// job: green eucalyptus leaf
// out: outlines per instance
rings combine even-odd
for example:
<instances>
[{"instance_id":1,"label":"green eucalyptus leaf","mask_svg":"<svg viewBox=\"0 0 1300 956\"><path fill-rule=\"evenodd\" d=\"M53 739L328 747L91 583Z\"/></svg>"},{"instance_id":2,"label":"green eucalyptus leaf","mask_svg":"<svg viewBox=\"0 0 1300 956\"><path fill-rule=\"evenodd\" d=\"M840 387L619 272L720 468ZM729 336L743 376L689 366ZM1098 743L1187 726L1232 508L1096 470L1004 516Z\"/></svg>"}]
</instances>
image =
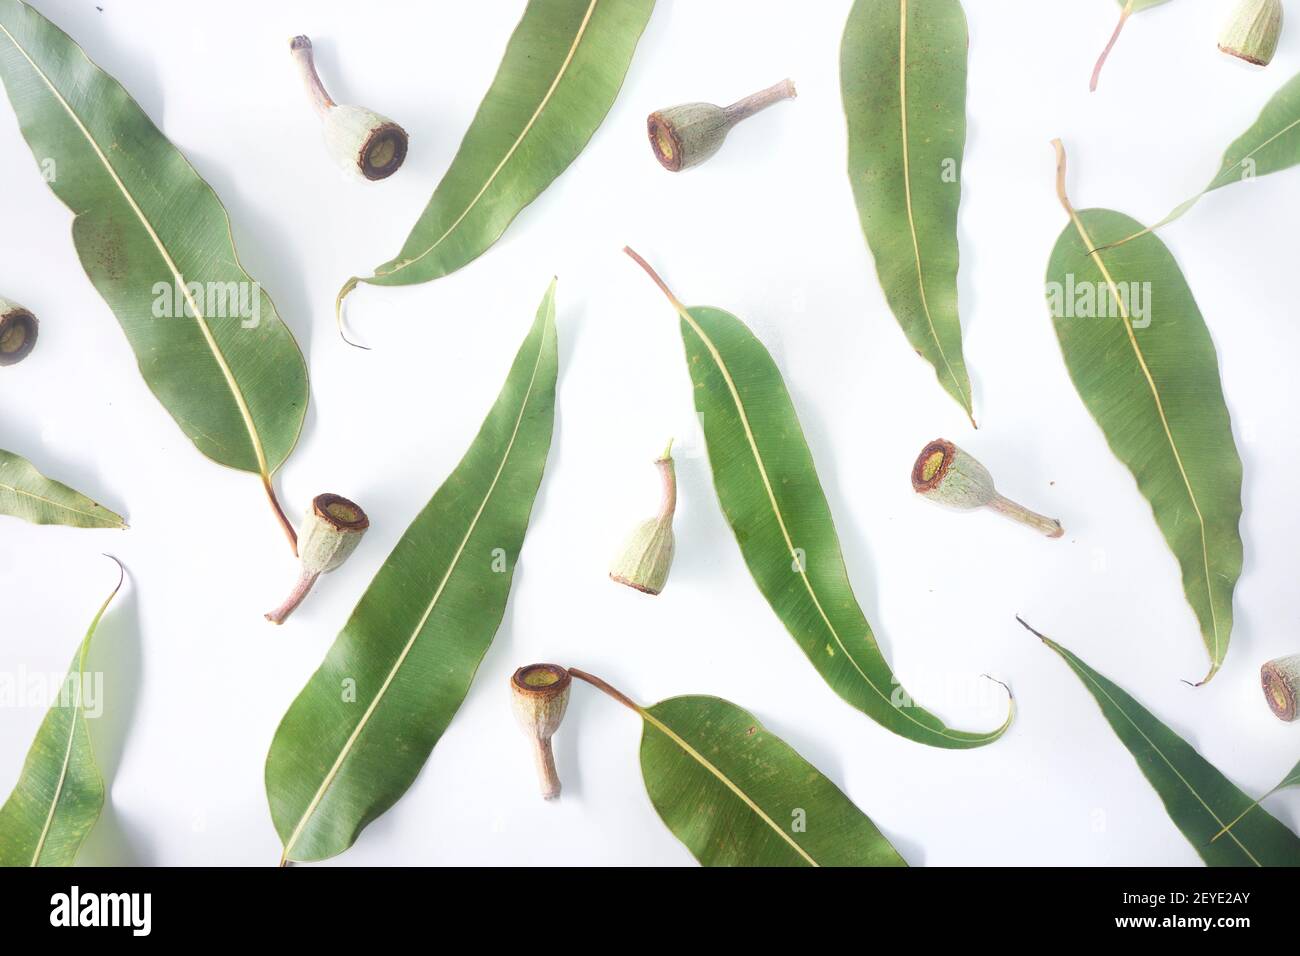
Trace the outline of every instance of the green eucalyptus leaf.
<instances>
[{"instance_id":1,"label":"green eucalyptus leaf","mask_svg":"<svg viewBox=\"0 0 1300 956\"><path fill-rule=\"evenodd\" d=\"M905 861L865 814L840 789L780 738L764 728L750 713L723 699L706 696L681 696L638 710L644 722L640 759L647 792L662 821L704 866L907 866Z\"/></svg>"},{"instance_id":2,"label":"green eucalyptus leaf","mask_svg":"<svg viewBox=\"0 0 1300 956\"><path fill-rule=\"evenodd\" d=\"M0 514L20 518L35 524L53 524L85 528L103 528L126 529L126 525L121 517L60 482L45 477L27 460L16 454L0 449Z\"/></svg>"},{"instance_id":3,"label":"green eucalyptus leaf","mask_svg":"<svg viewBox=\"0 0 1300 956\"><path fill-rule=\"evenodd\" d=\"M848 171L861 221L887 301L913 348L934 367L942 387L972 416L971 387L963 356L957 285L959 255L957 232L961 164L965 145L966 68L968 39L965 15L959 0L856 0L850 12L841 47L841 86L848 127Z\"/></svg>"},{"instance_id":4,"label":"green eucalyptus leaf","mask_svg":"<svg viewBox=\"0 0 1300 956\"><path fill-rule=\"evenodd\" d=\"M678 311L687 362L720 504L758 588L807 657L837 694L886 728L909 739L944 748L973 748L996 741L1012 723L1014 706L1001 727L980 734L956 730L914 703L893 675L854 596L829 507L790 397L772 357L744 324L733 315L711 307L684 307L641 258L630 252L655 279Z\"/></svg>"},{"instance_id":5,"label":"green eucalyptus leaf","mask_svg":"<svg viewBox=\"0 0 1300 956\"><path fill-rule=\"evenodd\" d=\"M283 717L268 754L265 781L273 821L283 843L285 860L320 860L347 850L367 824L382 814L408 789L462 702L503 617L515 567L551 442L558 362L553 282L495 403L464 457L405 533L368 588L322 664Z\"/></svg>"},{"instance_id":6,"label":"green eucalyptus leaf","mask_svg":"<svg viewBox=\"0 0 1300 956\"><path fill-rule=\"evenodd\" d=\"M1222 159L1219 170L1204 190L1176 207L1173 211L1146 231L1159 229L1184 215L1207 194L1228 185L1288 169L1300 162L1300 73L1290 80L1269 100L1252 126L1229 146Z\"/></svg>"},{"instance_id":7,"label":"green eucalyptus leaf","mask_svg":"<svg viewBox=\"0 0 1300 956\"><path fill-rule=\"evenodd\" d=\"M85 667L91 641L110 603L121 588L124 573L93 619L81 643L63 687L39 729L12 794L0 810L0 866L72 866L84 840L100 817L105 799L105 786L93 754L86 714L86 688L92 677Z\"/></svg>"},{"instance_id":8,"label":"green eucalyptus leaf","mask_svg":"<svg viewBox=\"0 0 1300 956\"><path fill-rule=\"evenodd\" d=\"M1121 688L1088 666L1071 652L1032 628L1022 620L1022 624L1065 660L1093 696L1110 725L1159 796L1169 816L1208 866L1300 866L1300 838L1261 808L1245 815L1254 805L1249 797L1182 739ZM1238 821L1221 840L1213 839L1234 818Z\"/></svg>"},{"instance_id":9,"label":"green eucalyptus leaf","mask_svg":"<svg viewBox=\"0 0 1300 956\"><path fill-rule=\"evenodd\" d=\"M613 105L654 4L647 0L530 0L496 74L449 168L398 255L375 270L374 276L350 278L337 296L340 315L343 299L360 282L384 287L424 283L454 272L482 254L501 236L512 220L576 159Z\"/></svg>"},{"instance_id":10,"label":"green eucalyptus leaf","mask_svg":"<svg viewBox=\"0 0 1300 956\"><path fill-rule=\"evenodd\" d=\"M1214 838L1215 841L1219 840L1243 818L1267 799L1282 790L1293 787L1300 786L1300 762L1297 762L1296 766L1274 787L1253 803L1233 820L1224 826Z\"/></svg>"},{"instance_id":11,"label":"green eucalyptus leaf","mask_svg":"<svg viewBox=\"0 0 1300 956\"><path fill-rule=\"evenodd\" d=\"M1106 209L1074 210L1065 194L1063 150L1058 188L1070 220L1055 245L1047 271L1048 301L1066 366L1081 398L1101 429L1112 451L1131 471L1181 569L1184 592L1198 620L1211 665L1204 682L1212 678L1226 657L1233 621L1233 593L1242 568L1243 548L1240 532L1242 471L1222 390L1215 347L1185 277L1162 240L1149 233L1129 243L1099 250L1099 246L1133 234L1141 225L1126 215Z\"/></svg>"},{"instance_id":12,"label":"green eucalyptus leaf","mask_svg":"<svg viewBox=\"0 0 1300 956\"><path fill-rule=\"evenodd\" d=\"M259 475L278 513L270 478L295 447L308 402L307 367L296 343L268 297L241 267L233 245L228 214L212 190L116 80L92 63L72 39L21 0L0 0L0 73L24 135L39 164L53 163L49 187L74 212L73 239L87 275L114 312L134 351L146 383L198 450L218 463Z\"/></svg>"},{"instance_id":13,"label":"green eucalyptus leaf","mask_svg":"<svg viewBox=\"0 0 1300 956\"><path fill-rule=\"evenodd\" d=\"M1300 162L1300 74L1290 80L1269 100L1252 126L1230 145L1222 159L1220 169L1207 188L1206 193L1235 182L1288 169Z\"/></svg>"}]
</instances>

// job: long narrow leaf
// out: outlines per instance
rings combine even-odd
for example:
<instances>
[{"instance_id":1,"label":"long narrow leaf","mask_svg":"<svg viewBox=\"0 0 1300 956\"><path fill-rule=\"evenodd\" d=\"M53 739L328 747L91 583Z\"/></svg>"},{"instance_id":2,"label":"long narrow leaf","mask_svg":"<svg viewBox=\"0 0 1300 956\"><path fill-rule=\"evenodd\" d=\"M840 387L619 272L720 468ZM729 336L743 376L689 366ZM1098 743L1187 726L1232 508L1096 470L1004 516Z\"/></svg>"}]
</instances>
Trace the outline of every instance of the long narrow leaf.
<instances>
[{"instance_id":1,"label":"long narrow leaf","mask_svg":"<svg viewBox=\"0 0 1300 956\"><path fill-rule=\"evenodd\" d=\"M841 47L841 86L848 127L848 171L861 221L888 303L914 349L934 367L941 385L971 417L973 410L970 382L964 362L957 296L958 259L957 218L961 191L960 178L965 139L967 24L959 0L857 0L850 12Z\"/></svg>"},{"instance_id":2,"label":"long narrow leaf","mask_svg":"<svg viewBox=\"0 0 1300 956\"><path fill-rule=\"evenodd\" d=\"M1178 263L1158 237L1150 233L1132 242L1100 250L1099 246L1132 234L1141 225L1122 213L1101 209L1075 211L1065 192L1065 157L1058 142L1060 197L1070 219L1053 250L1047 272L1048 301L1065 362L1080 397L1101 429L1112 451L1131 471L1181 569L1184 592L1197 617L1210 660L1206 681L1214 676L1227 654L1233 619L1233 593L1242 568L1243 547L1240 535L1242 468L1222 390L1214 344Z\"/></svg>"},{"instance_id":3,"label":"long narrow leaf","mask_svg":"<svg viewBox=\"0 0 1300 956\"><path fill-rule=\"evenodd\" d=\"M1123 690L1066 649L1021 621L1024 626L1066 661L1098 703L1102 712L1162 801L1171 819L1208 866L1300 866L1300 838L1261 808L1239 820L1222 840L1213 839L1220 830L1253 806L1251 799L1183 740Z\"/></svg>"},{"instance_id":4,"label":"long narrow leaf","mask_svg":"<svg viewBox=\"0 0 1300 956\"><path fill-rule=\"evenodd\" d=\"M771 356L741 321L729 313L709 307L687 307L677 300L644 260L630 252L660 286L679 315L696 408L702 422L715 486L721 505L757 586L801 649L837 694L886 728L910 739L942 748L973 748L995 741L1012 723L1014 706L1001 727L983 733L959 732L911 701L891 671L852 592L833 519L792 402Z\"/></svg>"},{"instance_id":5,"label":"long narrow leaf","mask_svg":"<svg viewBox=\"0 0 1300 956\"><path fill-rule=\"evenodd\" d=\"M122 585L124 570L115 587L100 607L81 642L61 692L40 727L13 792L0 811L0 866L72 866L80 847L101 814L105 798L104 783L94 758L86 715L86 691L93 681L85 666L90 643L104 615Z\"/></svg>"},{"instance_id":6,"label":"long narrow leaf","mask_svg":"<svg viewBox=\"0 0 1300 956\"><path fill-rule=\"evenodd\" d=\"M494 405L463 459L407 530L367 590L321 665L281 720L267 759L265 778L272 817L283 844L285 860L321 860L348 849L365 826L388 809L408 789L463 700L503 616L515 568L551 441L558 360L552 283Z\"/></svg>"},{"instance_id":7,"label":"long narrow leaf","mask_svg":"<svg viewBox=\"0 0 1300 956\"><path fill-rule=\"evenodd\" d=\"M299 348L268 297L241 267L233 245L228 214L212 190L116 80L92 63L73 40L21 0L0 0L0 74L24 135L38 163L53 161L56 175L46 178L52 190L74 213L73 238L87 275L115 314L133 348L146 383L194 445L213 461L259 475L287 533L293 532L275 499L270 478L294 449L309 401L306 368Z\"/></svg>"},{"instance_id":8,"label":"long narrow leaf","mask_svg":"<svg viewBox=\"0 0 1300 956\"><path fill-rule=\"evenodd\" d=\"M653 9L653 0L531 0L509 43L492 85L483 100L449 168L398 255L375 270L374 276L350 278L338 294L338 307L359 282L386 287L422 283L458 270L484 252L499 238L519 212L545 190L582 151L610 109L620 89L637 44Z\"/></svg>"},{"instance_id":9,"label":"long narrow leaf","mask_svg":"<svg viewBox=\"0 0 1300 956\"><path fill-rule=\"evenodd\" d=\"M121 517L60 482L45 477L24 457L0 449L0 514L20 518L35 524L54 524L85 528L103 528L126 529L126 525Z\"/></svg>"}]
</instances>

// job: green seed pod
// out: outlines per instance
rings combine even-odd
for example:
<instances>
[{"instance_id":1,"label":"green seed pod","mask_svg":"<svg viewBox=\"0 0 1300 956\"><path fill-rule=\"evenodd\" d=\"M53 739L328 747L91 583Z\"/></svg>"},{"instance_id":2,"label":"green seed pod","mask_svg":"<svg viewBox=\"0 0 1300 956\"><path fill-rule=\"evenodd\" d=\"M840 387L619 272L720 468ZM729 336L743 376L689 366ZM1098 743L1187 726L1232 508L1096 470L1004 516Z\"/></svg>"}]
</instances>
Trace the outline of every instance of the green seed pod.
<instances>
[{"instance_id":1,"label":"green seed pod","mask_svg":"<svg viewBox=\"0 0 1300 956\"><path fill-rule=\"evenodd\" d=\"M322 494L315 498L307 514L299 540L299 552L302 571L299 581L283 605L264 616L273 623L282 624L304 600L320 575L334 570L341 566L356 549L369 525L369 520L363 509L350 500L334 494Z\"/></svg>"},{"instance_id":2,"label":"green seed pod","mask_svg":"<svg viewBox=\"0 0 1300 956\"><path fill-rule=\"evenodd\" d=\"M1059 522L1031 511L999 494L987 469L974 458L947 440L939 439L926 445L913 466L911 477L914 490L930 499L954 509L965 510L987 507L1031 527L1052 538L1059 538L1065 533Z\"/></svg>"},{"instance_id":3,"label":"green seed pod","mask_svg":"<svg viewBox=\"0 0 1300 956\"><path fill-rule=\"evenodd\" d=\"M1282 0L1240 0L1222 33L1218 45L1220 50L1256 65L1265 66L1272 62L1279 40L1283 18Z\"/></svg>"},{"instance_id":4,"label":"green seed pod","mask_svg":"<svg viewBox=\"0 0 1300 956\"><path fill-rule=\"evenodd\" d=\"M300 69L314 105L322 119L326 144L332 157L342 168L372 181L387 178L401 166L407 153L408 136L403 128L387 118L362 107L337 104L329 97L316 71L312 44L308 37L300 35L293 38L290 44L291 52Z\"/></svg>"},{"instance_id":5,"label":"green seed pod","mask_svg":"<svg viewBox=\"0 0 1300 956\"><path fill-rule=\"evenodd\" d=\"M647 132L656 158L667 170L676 172L699 164L714 155L721 147L731 129L739 122L777 102L797 96L793 82L787 79L775 85L745 98L725 108L706 103L689 103L654 112L647 119Z\"/></svg>"},{"instance_id":6,"label":"green seed pod","mask_svg":"<svg viewBox=\"0 0 1300 956\"><path fill-rule=\"evenodd\" d=\"M1283 721L1290 722L1297 719L1297 699L1300 695L1300 654L1271 660L1261 667L1261 683L1267 701L1274 714Z\"/></svg>"},{"instance_id":7,"label":"green seed pod","mask_svg":"<svg viewBox=\"0 0 1300 956\"><path fill-rule=\"evenodd\" d=\"M609 575L612 580L651 595L658 595L665 586L672 564L675 548L675 542L672 524L676 506L676 489L675 464L671 456L671 444L656 464L660 470L663 483L663 499L659 515L638 525L629 537L620 556L613 562Z\"/></svg>"},{"instance_id":8,"label":"green seed pod","mask_svg":"<svg viewBox=\"0 0 1300 956\"><path fill-rule=\"evenodd\" d=\"M0 297L0 366L16 365L32 351L38 338L39 326L38 320L30 311L15 303Z\"/></svg>"},{"instance_id":9,"label":"green seed pod","mask_svg":"<svg viewBox=\"0 0 1300 956\"><path fill-rule=\"evenodd\" d=\"M533 664L518 669L511 678L512 708L517 722L524 733L534 743L534 753L542 797L548 801L559 796L561 787L554 761L551 739L564 718L570 693L571 677L565 668L552 664Z\"/></svg>"}]
</instances>

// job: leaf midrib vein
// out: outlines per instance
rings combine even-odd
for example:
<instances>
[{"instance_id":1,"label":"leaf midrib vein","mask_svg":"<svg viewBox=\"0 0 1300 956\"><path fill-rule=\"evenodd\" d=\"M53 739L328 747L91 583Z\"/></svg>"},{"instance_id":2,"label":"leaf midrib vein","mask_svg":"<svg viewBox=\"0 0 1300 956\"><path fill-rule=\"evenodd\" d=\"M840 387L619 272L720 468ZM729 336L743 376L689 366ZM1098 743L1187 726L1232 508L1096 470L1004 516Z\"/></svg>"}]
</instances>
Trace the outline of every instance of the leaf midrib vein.
<instances>
[{"instance_id":1,"label":"leaf midrib vein","mask_svg":"<svg viewBox=\"0 0 1300 956\"><path fill-rule=\"evenodd\" d=\"M39 835L30 866L39 866L39 861L49 834L66 781L75 739L78 716L84 721L81 704L83 689L86 657L90 642L104 614L121 586L121 581L101 606L82 641L78 656L78 673L76 699L73 708L67 745L58 780L43 827ZM89 733L87 727L87 738L89 742Z\"/></svg>"},{"instance_id":2,"label":"leaf midrib vein","mask_svg":"<svg viewBox=\"0 0 1300 956\"><path fill-rule=\"evenodd\" d=\"M1263 141L1257 146L1243 154L1239 159L1225 165L1206 192L1226 184L1218 182L1228 171L1234 169L1267 147L1293 129L1300 125L1300 119L1296 119L1283 127L1277 132Z\"/></svg>"},{"instance_id":3,"label":"leaf midrib vein","mask_svg":"<svg viewBox=\"0 0 1300 956\"><path fill-rule=\"evenodd\" d=\"M900 0L899 96L900 100L902 167L906 209L916 269L919 295L930 333L946 370L964 405L970 405L969 400L948 359L939 337L928 305L919 239L914 216L910 172L910 153L907 102L906 70L907 64L907 10L908 0Z\"/></svg>"},{"instance_id":4,"label":"leaf midrib vein","mask_svg":"<svg viewBox=\"0 0 1300 956\"><path fill-rule=\"evenodd\" d=\"M0 483L0 490L12 492L17 496L28 497L42 502L53 508L66 511L101 522L106 522L115 526L115 523L101 515L79 509L53 500L39 494L4 483Z\"/></svg>"},{"instance_id":5,"label":"leaf midrib vein","mask_svg":"<svg viewBox=\"0 0 1300 956\"><path fill-rule=\"evenodd\" d=\"M809 854L789 835L737 784L666 724L655 717L645 708L637 707L638 711L644 720L652 725L670 739L712 774L739 798L747 807L784 840L802 857L812 866L819 867L819 863Z\"/></svg>"}]
</instances>

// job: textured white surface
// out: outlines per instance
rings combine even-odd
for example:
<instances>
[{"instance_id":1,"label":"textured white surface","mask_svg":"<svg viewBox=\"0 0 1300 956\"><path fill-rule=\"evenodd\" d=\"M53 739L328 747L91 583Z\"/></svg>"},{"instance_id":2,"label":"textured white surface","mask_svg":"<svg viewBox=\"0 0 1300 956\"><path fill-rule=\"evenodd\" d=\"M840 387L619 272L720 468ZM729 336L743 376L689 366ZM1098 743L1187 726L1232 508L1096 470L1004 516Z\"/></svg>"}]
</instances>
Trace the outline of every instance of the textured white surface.
<instances>
[{"instance_id":1,"label":"textured white surface","mask_svg":"<svg viewBox=\"0 0 1300 956\"><path fill-rule=\"evenodd\" d=\"M846 180L837 50L848 3L659 2L618 102L586 151L483 258L448 278L412 289L360 289L351 300L352 327L375 351L349 350L335 337L331 307L339 284L394 255L450 159L490 79L524 3L206 3L44 0L36 4L127 87L226 202L243 264L269 291L309 357L314 397L301 444L279 478L282 497L295 515L322 490L357 498L374 521L363 548L279 631L260 619L287 592L297 571L254 478L205 461L147 391L113 317L84 276L69 237L70 214L44 186L6 101L0 107L0 289L41 316L41 344L24 365L0 371L0 444L129 517L130 532L94 532L1 522L0 667L9 674L61 671L115 574L106 549L127 563L132 581L101 629L93 662L108 673L104 717L93 730L112 785L109 806L81 859L98 863L273 864L280 853L262 788L263 759L276 725L404 528L459 459L496 392L550 277L557 274L562 369L556 438L505 620L463 707L411 790L338 863L691 863L690 856L658 821L639 780L637 721L589 688L578 685L556 751L566 793L556 805L538 800L528 748L512 722L505 685L513 667L538 659L585 667L645 703L681 693L719 694L751 710L847 791L913 864L1195 864L1199 862L1076 677L1012 620L1018 611L1134 694L1249 792L1263 792L1294 764L1300 731L1271 717L1256 686L1261 661L1300 649L1295 594L1296 495L1294 240L1300 170L1218 192L1165 234L1213 331L1245 472L1245 561L1228 664L1208 688L1188 689L1207 661L1176 567L1130 475L1113 456L1069 383L1043 302L1043 269L1064 220L1053 190L1052 136L1066 139L1076 205L1107 205L1151 222L1211 178L1223 150L1300 64L1300 27L1292 24L1270 69L1254 72L1215 51L1222 3L1186 0L1133 17L1092 97L1087 76L1118 15L1115 3L971 2L969 129L961 220L961 306L980 431L975 433L898 330L877 283ZM949 753L901 740L841 702L807 663L752 584L716 502L692 409L675 318L660 295L619 249L628 242L649 258L687 302L721 306L744 318L769 347L786 377L830 500L858 596L897 674L918 700L963 729L995 725L1003 705L983 671L1014 685L1021 716L1002 742L973 752ZM297 32L311 34L331 93L397 118L412 134L407 167L382 185L349 182L331 165L285 47ZM724 103L791 75L801 96L741 126L711 163L675 177L655 165L642 130L649 110L694 98ZM990 514L952 515L915 498L907 479L914 453L941 434L979 456L1007 494L1064 521L1066 538L1051 542ZM676 435L681 485L677 565L664 596L652 600L605 580L606 563L631 525L654 512L658 491L652 459ZM0 707L0 794L10 791L43 709ZM1300 804L1287 794L1268 806L1293 828Z\"/></svg>"}]
</instances>

